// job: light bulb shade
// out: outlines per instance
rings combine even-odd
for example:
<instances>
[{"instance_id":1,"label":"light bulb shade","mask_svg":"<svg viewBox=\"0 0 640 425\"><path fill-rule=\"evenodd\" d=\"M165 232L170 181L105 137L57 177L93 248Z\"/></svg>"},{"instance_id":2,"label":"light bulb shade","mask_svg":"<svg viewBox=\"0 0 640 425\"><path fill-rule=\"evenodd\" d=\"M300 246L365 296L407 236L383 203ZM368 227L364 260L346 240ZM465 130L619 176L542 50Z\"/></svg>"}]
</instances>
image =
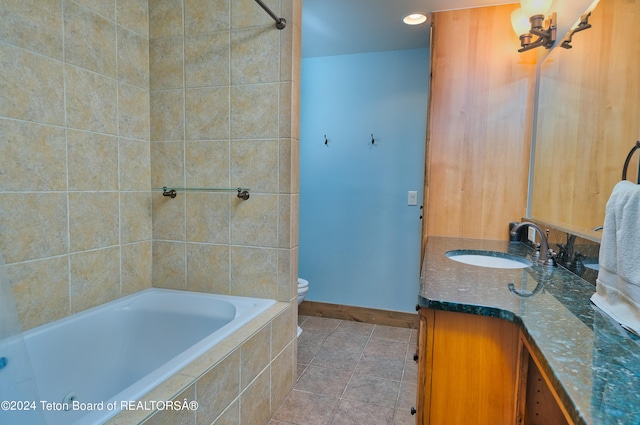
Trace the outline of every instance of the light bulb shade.
<instances>
[{"instance_id":1,"label":"light bulb shade","mask_svg":"<svg viewBox=\"0 0 640 425\"><path fill-rule=\"evenodd\" d=\"M520 3L525 15L529 17L536 15L546 15L549 10L551 6L552 0L521 0Z\"/></svg>"},{"instance_id":2,"label":"light bulb shade","mask_svg":"<svg viewBox=\"0 0 640 425\"><path fill-rule=\"evenodd\" d=\"M403 22L408 25L418 25L423 23L427 21L427 16L421 13L414 13L403 17Z\"/></svg>"},{"instance_id":3,"label":"light bulb shade","mask_svg":"<svg viewBox=\"0 0 640 425\"><path fill-rule=\"evenodd\" d=\"M512 26L514 30L518 36L530 33L530 24L529 17L525 13L522 8L518 8L511 13L511 20Z\"/></svg>"}]
</instances>

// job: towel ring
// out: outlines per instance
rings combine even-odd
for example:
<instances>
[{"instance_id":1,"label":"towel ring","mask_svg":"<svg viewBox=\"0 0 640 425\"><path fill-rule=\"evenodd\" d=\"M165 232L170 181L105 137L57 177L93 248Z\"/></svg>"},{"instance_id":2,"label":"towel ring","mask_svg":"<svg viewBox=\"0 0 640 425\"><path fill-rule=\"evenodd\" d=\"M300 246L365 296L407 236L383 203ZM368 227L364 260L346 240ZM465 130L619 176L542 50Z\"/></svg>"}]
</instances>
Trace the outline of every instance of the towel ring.
<instances>
[{"instance_id":1,"label":"towel ring","mask_svg":"<svg viewBox=\"0 0 640 425\"><path fill-rule=\"evenodd\" d=\"M627 172L630 161L632 157L636 150L640 149L640 140L638 140L627 156L624 165L622 175L622 180L627 180ZM640 173L638 176L638 182L640 185Z\"/></svg>"}]
</instances>

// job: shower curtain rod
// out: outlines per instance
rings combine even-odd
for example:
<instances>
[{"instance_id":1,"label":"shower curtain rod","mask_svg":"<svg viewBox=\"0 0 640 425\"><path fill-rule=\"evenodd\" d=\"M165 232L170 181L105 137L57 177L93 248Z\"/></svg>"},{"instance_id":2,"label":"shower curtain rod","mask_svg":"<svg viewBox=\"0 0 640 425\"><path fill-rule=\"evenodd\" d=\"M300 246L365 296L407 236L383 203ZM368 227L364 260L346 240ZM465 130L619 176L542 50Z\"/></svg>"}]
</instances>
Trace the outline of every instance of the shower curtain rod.
<instances>
[{"instance_id":1,"label":"shower curtain rod","mask_svg":"<svg viewBox=\"0 0 640 425\"><path fill-rule=\"evenodd\" d=\"M280 30L284 29L286 25L286 21L284 18L280 18L276 15L273 12L262 0L255 0L265 11L266 12L274 19L276 24L276 28Z\"/></svg>"}]
</instances>

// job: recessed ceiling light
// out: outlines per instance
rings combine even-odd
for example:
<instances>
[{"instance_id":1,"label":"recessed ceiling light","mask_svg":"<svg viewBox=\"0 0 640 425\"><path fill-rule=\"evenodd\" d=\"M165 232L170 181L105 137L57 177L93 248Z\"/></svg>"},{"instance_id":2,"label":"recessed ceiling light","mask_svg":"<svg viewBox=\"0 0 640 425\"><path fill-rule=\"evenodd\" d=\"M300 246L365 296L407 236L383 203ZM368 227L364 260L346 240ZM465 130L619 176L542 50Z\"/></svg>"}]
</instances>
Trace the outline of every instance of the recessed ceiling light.
<instances>
[{"instance_id":1,"label":"recessed ceiling light","mask_svg":"<svg viewBox=\"0 0 640 425\"><path fill-rule=\"evenodd\" d=\"M423 23L427 21L427 16L421 13L415 13L407 15L403 18L403 22L408 25L418 25Z\"/></svg>"}]
</instances>

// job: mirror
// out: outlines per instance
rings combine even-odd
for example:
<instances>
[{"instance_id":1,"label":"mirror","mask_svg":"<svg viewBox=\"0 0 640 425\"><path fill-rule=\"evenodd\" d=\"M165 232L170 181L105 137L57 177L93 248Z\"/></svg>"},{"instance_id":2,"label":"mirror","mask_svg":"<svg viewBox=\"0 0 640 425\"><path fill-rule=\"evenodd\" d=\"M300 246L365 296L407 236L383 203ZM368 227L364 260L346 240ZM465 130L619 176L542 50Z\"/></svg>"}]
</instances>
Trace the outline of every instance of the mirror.
<instances>
[{"instance_id":1,"label":"mirror","mask_svg":"<svg viewBox=\"0 0 640 425\"><path fill-rule=\"evenodd\" d=\"M588 18L592 28L574 34L571 49L555 47L539 67L539 90L537 115L535 129L535 152L529 218L593 239L599 239L600 235L593 229L603 224L606 204L615 184L620 181L626 156L640 138L640 7L640 1L618 0L601 0ZM636 152L629 167L626 180L637 182L640 153Z\"/></svg>"}]
</instances>

